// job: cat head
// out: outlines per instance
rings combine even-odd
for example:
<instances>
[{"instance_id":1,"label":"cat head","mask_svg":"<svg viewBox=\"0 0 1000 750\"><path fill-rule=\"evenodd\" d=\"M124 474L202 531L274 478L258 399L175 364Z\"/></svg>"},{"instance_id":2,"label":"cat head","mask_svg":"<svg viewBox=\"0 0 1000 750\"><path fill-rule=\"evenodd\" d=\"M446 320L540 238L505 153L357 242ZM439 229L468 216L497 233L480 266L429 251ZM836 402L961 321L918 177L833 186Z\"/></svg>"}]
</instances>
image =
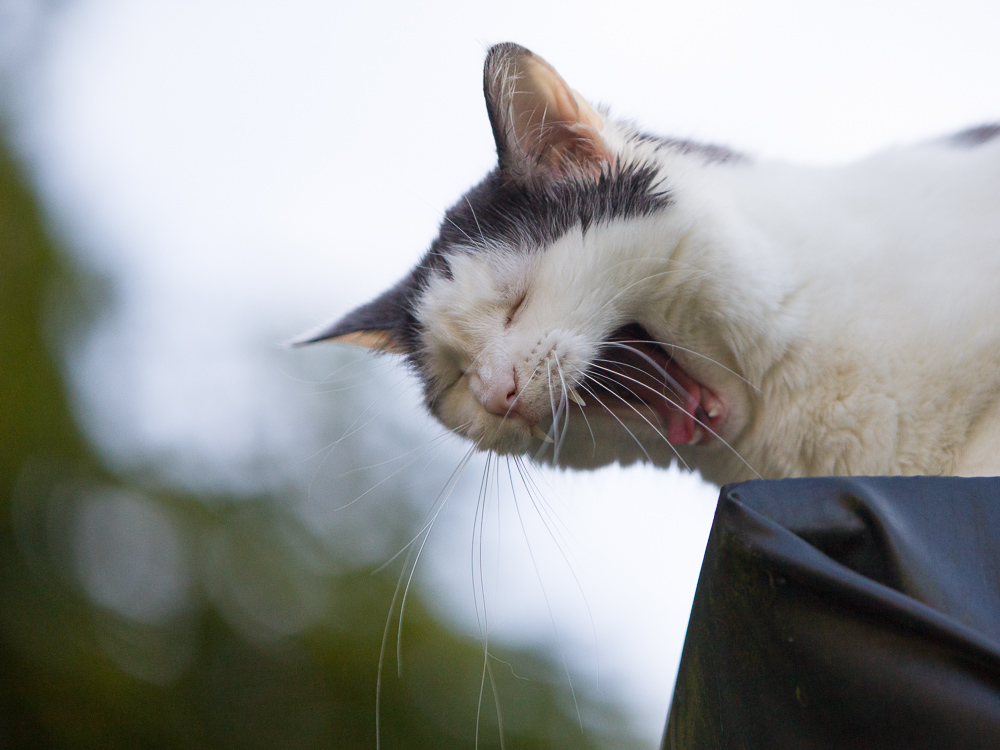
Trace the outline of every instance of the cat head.
<instances>
[{"instance_id":1,"label":"cat head","mask_svg":"<svg viewBox=\"0 0 1000 750\"><path fill-rule=\"evenodd\" d=\"M332 340L404 356L422 380L427 407L444 425L474 441L480 448L505 453L544 452L560 463L585 466L644 458L663 465L696 446L711 446L723 431L737 429L745 394L729 342L712 334L705 320L723 313L711 302L725 296L725 280L703 268L710 242L699 234L697 208L678 197L677 185L688 175L696 183L698 166L732 158L725 150L651 137L590 107L543 59L515 44L501 44L488 51L483 88L498 155L498 167L447 211L438 236L420 262L393 288L301 342Z\"/></svg>"}]
</instances>

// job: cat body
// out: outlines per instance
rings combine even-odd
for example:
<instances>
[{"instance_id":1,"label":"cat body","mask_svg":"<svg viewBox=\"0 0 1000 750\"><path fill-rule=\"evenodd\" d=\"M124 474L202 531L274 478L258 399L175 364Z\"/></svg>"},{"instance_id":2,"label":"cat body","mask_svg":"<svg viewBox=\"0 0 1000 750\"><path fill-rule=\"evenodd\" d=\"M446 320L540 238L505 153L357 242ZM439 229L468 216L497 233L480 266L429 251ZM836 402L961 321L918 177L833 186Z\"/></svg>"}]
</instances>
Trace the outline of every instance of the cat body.
<instances>
[{"instance_id":1,"label":"cat body","mask_svg":"<svg viewBox=\"0 0 1000 750\"><path fill-rule=\"evenodd\" d=\"M532 455L564 466L585 468L642 460L665 466L678 460L717 484L749 478L842 474L1000 474L1000 140L998 127L984 127L949 139L888 151L844 167L803 167L756 161L720 148L651 136L590 107L545 61L514 44L491 48L483 84L498 153L498 167L447 212L440 234L419 264L396 287L304 340L332 339L404 355L423 383L427 406L442 423L489 451Z\"/></svg>"},{"instance_id":2,"label":"cat body","mask_svg":"<svg viewBox=\"0 0 1000 750\"><path fill-rule=\"evenodd\" d=\"M726 288L712 287L689 305L718 310L726 296L736 303L723 325L727 333L719 354L760 391L724 384L721 389L734 395L744 429L729 442L751 466L767 476L854 474L1000 474L1000 439L997 406L1000 389L1000 138L970 150L945 141L886 152L847 167L813 168L761 164L706 167L697 200L715 232L708 268L727 268ZM745 475L722 450L720 468L704 472L718 481ZM765 322L763 330L751 324L742 348L731 334L741 328L741 311L751 311L753 323ZM687 348L705 352L709 344L692 329L681 343ZM711 384L713 375L703 363L691 363Z\"/></svg>"}]
</instances>

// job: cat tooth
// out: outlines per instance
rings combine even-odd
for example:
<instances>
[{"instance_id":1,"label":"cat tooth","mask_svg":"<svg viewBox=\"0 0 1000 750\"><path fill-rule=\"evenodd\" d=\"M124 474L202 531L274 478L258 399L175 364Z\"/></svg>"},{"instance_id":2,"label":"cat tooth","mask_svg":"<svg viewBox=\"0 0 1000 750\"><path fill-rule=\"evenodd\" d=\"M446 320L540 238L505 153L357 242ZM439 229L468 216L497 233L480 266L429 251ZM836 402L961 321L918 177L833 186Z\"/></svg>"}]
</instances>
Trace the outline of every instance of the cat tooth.
<instances>
[{"instance_id":1,"label":"cat tooth","mask_svg":"<svg viewBox=\"0 0 1000 750\"><path fill-rule=\"evenodd\" d=\"M571 400L583 408L587 405L577 390L573 387L567 387L567 394Z\"/></svg>"},{"instance_id":2,"label":"cat tooth","mask_svg":"<svg viewBox=\"0 0 1000 750\"><path fill-rule=\"evenodd\" d=\"M704 431L701 426L696 425L691 439L689 443L696 444L700 443L704 436Z\"/></svg>"},{"instance_id":3,"label":"cat tooth","mask_svg":"<svg viewBox=\"0 0 1000 750\"><path fill-rule=\"evenodd\" d=\"M716 403L712 403L706 411L709 418L715 418L719 416L721 412L720 406Z\"/></svg>"},{"instance_id":4,"label":"cat tooth","mask_svg":"<svg viewBox=\"0 0 1000 750\"><path fill-rule=\"evenodd\" d=\"M531 432L532 436L540 440L545 443L554 443L554 440L546 433L540 429L537 425L532 425Z\"/></svg>"}]
</instances>

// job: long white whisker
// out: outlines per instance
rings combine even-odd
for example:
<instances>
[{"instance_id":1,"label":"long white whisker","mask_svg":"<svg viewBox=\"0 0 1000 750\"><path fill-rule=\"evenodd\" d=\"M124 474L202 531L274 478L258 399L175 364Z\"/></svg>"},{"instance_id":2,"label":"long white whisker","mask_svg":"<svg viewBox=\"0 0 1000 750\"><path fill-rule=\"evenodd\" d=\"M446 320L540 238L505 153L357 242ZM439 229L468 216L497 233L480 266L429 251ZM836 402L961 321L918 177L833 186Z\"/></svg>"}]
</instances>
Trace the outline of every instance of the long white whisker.
<instances>
[{"instance_id":1,"label":"long white whisker","mask_svg":"<svg viewBox=\"0 0 1000 750\"><path fill-rule=\"evenodd\" d=\"M567 436L570 411L568 389L561 365L558 356L553 353L553 360L556 366L562 389L561 391L560 408L563 412L563 419L562 432L557 439L554 451L554 461L558 462L557 457Z\"/></svg>"},{"instance_id":2,"label":"long white whisker","mask_svg":"<svg viewBox=\"0 0 1000 750\"><path fill-rule=\"evenodd\" d=\"M554 464L558 464L559 451L562 441L560 434L560 415L565 398L565 393L561 394L560 403L557 410L552 384L551 367L551 360L546 358L546 365L548 381L548 391L550 403L552 411L552 425L551 430L554 434L553 459ZM563 424L563 436L566 428Z\"/></svg>"},{"instance_id":3,"label":"long white whisker","mask_svg":"<svg viewBox=\"0 0 1000 750\"><path fill-rule=\"evenodd\" d=\"M762 478L758 471L734 448L708 424L702 420L696 415L692 415L694 422L705 430L718 440L729 450L752 472L759 478ZM594 367L611 372L615 375L632 380L642 386L648 388L662 397L669 403L679 409L683 410L681 406L661 392L648 385L617 371L608 369L595 364ZM614 364L627 366L642 372L641 368L612 360L594 360L608 362ZM642 398L628 387L616 381L612 378L608 378L614 383L627 389L642 402ZM688 395L685 389L681 388L682 392ZM675 455L678 451L674 448Z\"/></svg>"},{"instance_id":4,"label":"long white whisker","mask_svg":"<svg viewBox=\"0 0 1000 750\"><path fill-rule=\"evenodd\" d=\"M348 508L396 476L400 473L408 468L411 464L405 464L387 475L352 500L334 509L334 512L339 512Z\"/></svg>"},{"instance_id":5,"label":"long white whisker","mask_svg":"<svg viewBox=\"0 0 1000 750\"><path fill-rule=\"evenodd\" d=\"M465 200L471 211L482 241L482 246L486 247L488 244L471 202L469 201L468 197L465 197Z\"/></svg>"},{"instance_id":6,"label":"long white whisker","mask_svg":"<svg viewBox=\"0 0 1000 750\"><path fill-rule=\"evenodd\" d=\"M474 239L466 232L453 220L445 212L443 218L447 221L466 237L474 248L481 248L485 246Z\"/></svg>"},{"instance_id":7,"label":"long white whisker","mask_svg":"<svg viewBox=\"0 0 1000 750\"><path fill-rule=\"evenodd\" d=\"M640 279L636 280L617 292L611 297L599 308L592 313L584 323L584 326L589 325L594 319L600 315L621 296L636 286L644 283L655 278L670 275L676 273L692 273L696 274L703 273L692 269L669 269L667 270L647 275Z\"/></svg>"},{"instance_id":8,"label":"long white whisker","mask_svg":"<svg viewBox=\"0 0 1000 750\"><path fill-rule=\"evenodd\" d=\"M501 532L502 528L500 516L501 501L500 493L499 457L495 455L494 468L494 487L497 512L497 557L495 571L497 578L494 583L494 590L499 590L500 560ZM505 750L505 744L503 734L503 721L500 700L492 669L492 665L489 660L491 656L487 644L484 644L484 655L487 660L487 669L497 715L499 741L501 750ZM486 603L484 597L484 616L486 611ZM485 585L483 589L485 598Z\"/></svg>"},{"instance_id":9,"label":"long white whisker","mask_svg":"<svg viewBox=\"0 0 1000 750\"><path fill-rule=\"evenodd\" d=\"M432 438L412 449L395 457L378 462L361 466L354 467L340 474L336 475L335 479L341 479L358 473L362 473L385 466L392 464L416 453L427 450L436 443L440 444L444 443L446 439L454 436L453 432L446 431ZM454 429L461 429L466 425L462 425ZM413 462L409 462L406 466L411 466Z\"/></svg>"},{"instance_id":10,"label":"long white whisker","mask_svg":"<svg viewBox=\"0 0 1000 750\"><path fill-rule=\"evenodd\" d=\"M649 340L644 340L637 339L633 340L617 340L617 343L626 344L648 344L662 347L665 349L674 349L682 351L705 360L717 366L736 377L758 393L762 392L760 388L738 373L715 359L700 353L695 350L672 343Z\"/></svg>"},{"instance_id":11,"label":"long white whisker","mask_svg":"<svg viewBox=\"0 0 1000 750\"><path fill-rule=\"evenodd\" d=\"M614 341L608 341L605 345L624 349L631 352L646 361L665 381L668 384L678 392L688 395L686 389L657 362L651 356L637 348Z\"/></svg>"},{"instance_id":12,"label":"long white whisker","mask_svg":"<svg viewBox=\"0 0 1000 750\"><path fill-rule=\"evenodd\" d=\"M488 490L489 469L496 456L491 452L487 456L483 477L477 499L476 511L474 515L471 554L474 603L480 635L483 646L483 669L477 706L474 748L478 748L478 742L482 705L487 675L489 668L489 623L486 598L484 573L482 557L484 528ZM482 604L482 611L480 611L480 600Z\"/></svg>"},{"instance_id":13,"label":"long white whisker","mask_svg":"<svg viewBox=\"0 0 1000 750\"><path fill-rule=\"evenodd\" d=\"M605 404L599 399L594 391L582 383L578 383L579 387L583 388L587 393L619 423L632 438L643 453L650 464L654 463L645 448L635 435L615 413Z\"/></svg>"},{"instance_id":14,"label":"long white whisker","mask_svg":"<svg viewBox=\"0 0 1000 750\"><path fill-rule=\"evenodd\" d=\"M470 448L451 475L428 512L430 519L423 525L422 530L395 555L394 560L404 549L409 549L391 601L381 643L377 670L375 720L376 728L376 750L380 750L381 708L381 691L387 642L396 603L400 598L404 575L414 551L413 544L425 528L428 534L434 522L447 502L458 483L458 479L474 453L474 448ZM401 605L399 626L402 630L402 607ZM414 569L419 558L419 553L413 563ZM377 569L382 570L392 560Z\"/></svg>"},{"instance_id":15,"label":"long white whisker","mask_svg":"<svg viewBox=\"0 0 1000 750\"><path fill-rule=\"evenodd\" d=\"M634 405L615 391L608 389L609 393L617 398L630 408L645 422L654 430L657 434L671 449L679 461L683 464L686 469L691 470L677 449L659 429ZM615 385L619 385L634 395L641 401L643 401L629 387L605 376L600 376L594 375L593 378L599 382L597 378L608 379ZM607 409L606 405L602 404L603 407Z\"/></svg>"},{"instance_id":16,"label":"long white whisker","mask_svg":"<svg viewBox=\"0 0 1000 750\"><path fill-rule=\"evenodd\" d=\"M525 474L527 469L519 457L515 456L514 461L522 483L532 503L548 534L555 544L572 575L586 607L594 639L595 651L598 661L598 689L599 687L599 640L597 635L596 624L585 590L576 572L575 566L565 548L566 543L559 531L559 524L558 517L545 502L543 496L539 493L532 491L533 481L530 486ZM513 492L513 479L510 473L510 461L508 457L508 471Z\"/></svg>"},{"instance_id":17,"label":"long white whisker","mask_svg":"<svg viewBox=\"0 0 1000 750\"><path fill-rule=\"evenodd\" d=\"M341 436L328 445L303 460L307 461L322 454L322 459L312 472L307 489L307 496L311 496L314 483L326 461L340 444L376 420L391 404L393 398L397 397L404 387L400 385L396 387L396 392L391 392L388 398L375 399L356 417ZM359 423L377 404L381 404L381 408Z\"/></svg>"},{"instance_id":18,"label":"long white whisker","mask_svg":"<svg viewBox=\"0 0 1000 750\"><path fill-rule=\"evenodd\" d=\"M494 488L496 496L499 528L499 508L500 504L499 485L499 457L491 452L488 457L481 486L474 520L472 554L474 599L481 638L483 643L483 668L476 714L475 747L478 748L478 742L483 698L488 677L497 713L500 747L504 748L502 711L498 692L490 663L489 636L490 632L483 563L483 551L484 527L487 510L486 504L489 496L489 476L491 465L494 470ZM478 568L478 595L476 592L477 570ZM480 616L480 598L482 603L482 611ZM497 569L499 573L499 559Z\"/></svg>"},{"instance_id":19,"label":"long white whisker","mask_svg":"<svg viewBox=\"0 0 1000 750\"><path fill-rule=\"evenodd\" d=\"M499 696L490 661L491 658L495 658L487 653L486 672L487 672L493 695L497 713L498 729L499 742L501 750L505 750L503 723ZM478 735L477 733L476 744L478 748Z\"/></svg>"},{"instance_id":20,"label":"long white whisker","mask_svg":"<svg viewBox=\"0 0 1000 750\"><path fill-rule=\"evenodd\" d=\"M626 385L621 383L617 383L616 378L619 377L630 381L648 390L661 397L666 401L678 409L684 411L681 403L673 399L665 393L665 389L658 389L647 383L641 381L620 371L597 363L604 362L626 366L645 374L642 369L625 363L619 363L612 360L596 359L592 363L593 368L609 373L615 377L606 377L606 379L625 388L640 401L644 401L638 394ZM680 395L689 398L690 394L682 387Z\"/></svg>"},{"instance_id":21,"label":"long white whisker","mask_svg":"<svg viewBox=\"0 0 1000 750\"><path fill-rule=\"evenodd\" d=\"M550 620L557 643L564 671L569 685L581 732L583 732L583 724L576 693L571 676L552 608L545 587L522 516L516 493L513 497L516 511L522 531L536 575L542 590Z\"/></svg>"},{"instance_id":22,"label":"long white whisker","mask_svg":"<svg viewBox=\"0 0 1000 750\"><path fill-rule=\"evenodd\" d=\"M489 466L494 459L494 455L491 451L487 456L483 474L477 498L477 503L473 523L472 545L470 551L470 561L472 572L474 601L476 610L477 622L484 645L488 645L488 623L484 626L485 612L485 584L482 571L482 541L485 512L486 495L488 487ZM480 612L480 598L483 602L483 613ZM476 573L477 569L479 572L478 579Z\"/></svg>"},{"instance_id":23,"label":"long white whisker","mask_svg":"<svg viewBox=\"0 0 1000 750\"><path fill-rule=\"evenodd\" d=\"M686 390L673 378L654 360L649 355L634 347L616 342L606 342L610 345L617 346L633 353L639 356L649 363L670 385L680 392L689 395ZM748 468L759 478L761 477L760 473L744 459L740 453L736 450L706 423L694 415L695 422L710 433L721 442Z\"/></svg>"},{"instance_id":24,"label":"long white whisker","mask_svg":"<svg viewBox=\"0 0 1000 750\"><path fill-rule=\"evenodd\" d=\"M414 536L393 555L372 571L371 575L376 575L385 569L404 552L415 543L422 533L428 529L430 524L433 520L432 514L435 508L447 491L449 496L465 467L475 452L475 446L471 446L446 481L444 486L424 518L421 526Z\"/></svg>"},{"instance_id":25,"label":"long white whisker","mask_svg":"<svg viewBox=\"0 0 1000 750\"><path fill-rule=\"evenodd\" d=\"M400 675L402 670L402 642L403 622L408 595L416 570L419 560L438 516L445 506L451 493L449 493L442 502L437 510L426 524L426 531L417 549L407 581L400 604L399 619L399 627L397 631L397 668ZM472 450L467 455L471 457Z\"/></svg>"}]
</instances>

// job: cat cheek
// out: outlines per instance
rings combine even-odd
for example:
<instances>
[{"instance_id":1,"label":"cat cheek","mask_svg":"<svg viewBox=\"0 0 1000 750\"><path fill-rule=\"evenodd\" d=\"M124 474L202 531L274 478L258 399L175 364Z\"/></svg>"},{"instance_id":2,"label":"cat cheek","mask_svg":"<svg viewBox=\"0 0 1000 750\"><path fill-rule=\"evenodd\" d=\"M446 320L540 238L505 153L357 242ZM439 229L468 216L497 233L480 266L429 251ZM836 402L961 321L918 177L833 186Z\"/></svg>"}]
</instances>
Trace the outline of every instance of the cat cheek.
<instances>
[{"instance_id":1,"label":"cat cheek","mask_svg":"<svg viewBox=\"0 0 1000 750\"><path fill-rule=\"evenodd\" d=\"M489 416L471 394L466 379L462 378L449 391L444 397L438 400L434 414L437 419L448 429L462 436L474 441L478 441L489 434Z\"/></svg>"},{"instance_id":2,"label":"cat cheek","mask_svg":"<svg viewBox=\"0 0 1000 750\"><path fill-rule=\"evenodd\" d=\"M467 386L461 377L444 395L437 400L433 410L434 416L448 429L463 435L469 435L469 428L473 425L476 415L469 407L470 396Z\"/></svg>"}]
</instances>

